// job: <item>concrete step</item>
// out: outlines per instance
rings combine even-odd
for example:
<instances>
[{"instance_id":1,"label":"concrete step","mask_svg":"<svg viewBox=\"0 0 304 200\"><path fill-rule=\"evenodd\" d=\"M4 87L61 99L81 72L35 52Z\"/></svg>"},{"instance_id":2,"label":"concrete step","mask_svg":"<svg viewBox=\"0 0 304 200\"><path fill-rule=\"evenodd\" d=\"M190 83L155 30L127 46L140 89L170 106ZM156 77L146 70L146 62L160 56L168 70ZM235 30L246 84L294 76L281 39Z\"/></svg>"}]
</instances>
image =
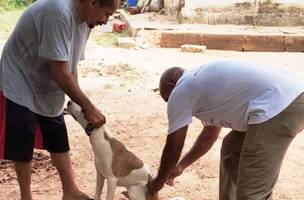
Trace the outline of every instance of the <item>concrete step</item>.
<instances>
[{"instance_id":1,"label":"concrete step","mask_svg":"<svg viewBox=\"0 0 304 200\"><path fill-rule=\"evenodd\" d=\"M186 44L199 45L205 45L209 49L225 50L248 51L262 51L281 52L285 51L292 52L304 52L304 35L272 35L232 34L206 34L198 32L186 32L166 31L161 33L161 37L160 46L164 48L178 48L182 45Z\"/></svg>"},{"instance_id":2,"label":"concrete step","mask_svg":"<svg viewBox=\"0 0 304 200\"><path fill-rule=\"evenodd\" d=\"M207 49L230 50L243 51L269 51L280 52L284 51L295 52L304 52L304 26L283 27L271 26L232 25L230 24L219 25L197 24L179 24L177 20L169 16L162 15L155 13L146 13L135 15L129 15L123 11L121 11L121 19L128 23L130 35L135 37L139 30L157 30L161 32L160 42L160 46L166 48L180 48L180 46L186 44L199 45L203 45L207 46Z\"/></svg>"}]
</instances>

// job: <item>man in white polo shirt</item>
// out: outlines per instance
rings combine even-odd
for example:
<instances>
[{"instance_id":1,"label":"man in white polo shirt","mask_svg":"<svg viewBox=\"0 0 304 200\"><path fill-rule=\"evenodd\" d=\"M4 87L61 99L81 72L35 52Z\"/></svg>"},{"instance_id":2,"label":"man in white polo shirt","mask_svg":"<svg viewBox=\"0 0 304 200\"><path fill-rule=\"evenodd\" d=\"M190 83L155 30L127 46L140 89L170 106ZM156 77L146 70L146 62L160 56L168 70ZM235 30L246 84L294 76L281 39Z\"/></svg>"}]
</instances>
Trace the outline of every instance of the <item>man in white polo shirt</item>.
<instances>
[{"instance_id":1,"label":"man in white polo shirt","mask_svg":"<svg viewBox=\"0 0 304 200\"><path fill-rule=\"evenodd\" d=\"M285 71L243 62L227 61L214 62L186 71L179 67L171 68L164 72L160 80L160 95L168 103L167 110L169 124L167 140L163 152L159 170L157 176L148 183L148 194L152 196L162 188L165 182L172 184L174 178L182 174L183 170L202 156L209 150L219 135L221 127L231 128L232 130L223 140L221 151L219 200L263 200L272 198L272 191L278 177L282 162L289 145L293 139L304 127L304 83L296 79ZM204 128L189 152L178 162L183 148L188 126L192 121L193 115L204 123Z\"/></svg>"}]
</instances>

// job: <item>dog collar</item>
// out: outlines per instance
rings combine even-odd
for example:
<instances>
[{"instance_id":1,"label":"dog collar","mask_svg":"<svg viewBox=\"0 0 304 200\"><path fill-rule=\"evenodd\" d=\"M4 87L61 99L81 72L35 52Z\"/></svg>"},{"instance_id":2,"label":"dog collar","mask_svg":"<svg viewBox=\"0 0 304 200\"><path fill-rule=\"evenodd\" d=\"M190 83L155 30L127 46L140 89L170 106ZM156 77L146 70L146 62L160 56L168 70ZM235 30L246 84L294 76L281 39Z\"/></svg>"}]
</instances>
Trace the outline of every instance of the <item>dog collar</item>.
<instances>
[{"instance_id":1,"label":"dog collar","mask_svg":"<svg viewBox=\"0 0 304 200\"><path fill-rule=\"evenodd\" d=\"M85 129L86 134L89 136L93 133L92 132L95 128L95 127L92 123L88 123L88 124Z\"/></svg>"}]
</instances>

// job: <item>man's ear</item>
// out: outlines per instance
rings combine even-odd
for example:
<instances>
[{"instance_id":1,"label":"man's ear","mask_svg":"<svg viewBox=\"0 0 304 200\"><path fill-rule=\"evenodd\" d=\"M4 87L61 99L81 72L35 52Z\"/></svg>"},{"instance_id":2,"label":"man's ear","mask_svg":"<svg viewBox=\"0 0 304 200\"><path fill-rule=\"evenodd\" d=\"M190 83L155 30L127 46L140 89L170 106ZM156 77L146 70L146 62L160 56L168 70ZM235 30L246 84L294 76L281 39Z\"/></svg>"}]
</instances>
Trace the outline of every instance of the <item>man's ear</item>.
<instances>
[{"instance_id":1,"label":"man's ear","mask_svg":"<svg viewBox=\"0 0 304 200\"><path fill-rule=\"evenodd\" d=\"M93 6L96 6L94 5L99 2L96 2L99 0L90 0L90 4Z\"/></svg>"},{"instance_id":2,"label":"man's ear","mask_svg":"<svg viewBox=\"0 0 304 200\"><path fill-rule=\"evenodd\" d=\"M175 85L175 83L171 81L169 83L168 81L168 85L171 87L174 87Z\"/></svg>"}]
</instances>

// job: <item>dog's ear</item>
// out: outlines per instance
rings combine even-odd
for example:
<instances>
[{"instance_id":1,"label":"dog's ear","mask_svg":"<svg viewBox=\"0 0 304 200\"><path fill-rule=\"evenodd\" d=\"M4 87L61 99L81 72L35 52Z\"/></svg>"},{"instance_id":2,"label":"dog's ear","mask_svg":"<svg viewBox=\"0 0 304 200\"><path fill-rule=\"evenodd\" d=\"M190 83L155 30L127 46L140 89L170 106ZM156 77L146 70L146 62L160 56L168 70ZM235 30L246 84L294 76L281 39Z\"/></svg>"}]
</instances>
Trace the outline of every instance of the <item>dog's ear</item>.
<instances>
[{"instance_id":1,"label":"dog's ear","mask_svg":"<svg viewBox=\"0 0 304 200\"><path fill-rule=\"evenodd\" d=\"M153 178L149 173L148 176L148 181L151 181Z\"/></svg>"},{"instance_id":2,"label":"dog's ear","mask_svg":"<svg viewBox=\"0 0 304 200\"><path fill-rule=\"evenodd\" d=\"M122 193L126 198L130 199L127 191L123 191Z\"/></svg>"},{"instance_id":3,"label":"dog's ear","mask_svg":"<svg viewBox=\"0 0 304 200\"><path fill-rule=\"evenodd\" d=\"M70 114L67 109L68 108L64 108L63 115L70 115Z\"/></svg>"},{"instance_id":4,"label":"dog's ear","mask_svg":"<svg viewBox=\"0 0 304 200\"><path fill-rule=\"evenodd\" d=\"M92 123L88 123L85 129L86 134L89 136L90 136L92 131L93 131L95 127Z\"/></svg>"}]
</instances>

